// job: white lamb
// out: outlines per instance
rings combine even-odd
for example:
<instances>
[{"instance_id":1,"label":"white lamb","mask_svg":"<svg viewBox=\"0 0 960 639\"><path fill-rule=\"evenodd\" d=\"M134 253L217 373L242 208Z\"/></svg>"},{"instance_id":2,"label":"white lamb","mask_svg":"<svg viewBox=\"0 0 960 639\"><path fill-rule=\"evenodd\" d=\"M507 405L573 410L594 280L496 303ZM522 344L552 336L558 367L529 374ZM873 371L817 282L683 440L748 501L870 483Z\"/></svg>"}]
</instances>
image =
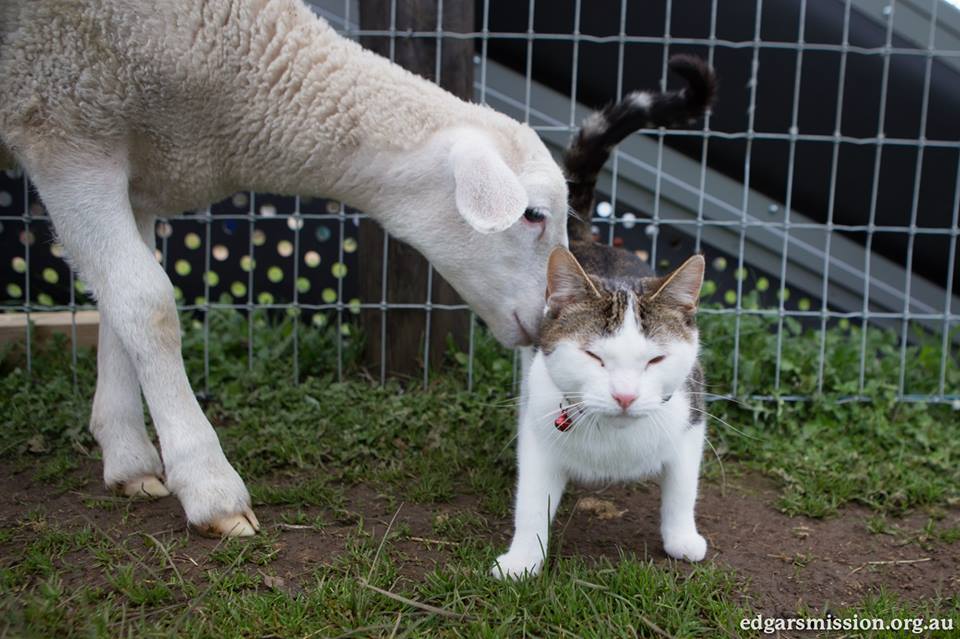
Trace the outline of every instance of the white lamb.
<instances>
[{"instance_id":1,"label":"white lamb","mask_svg":"<svg viewBox=\"0 0 960 639\"><path fill-rule=\"evenodd\" d=\"M468 104L339 36L299 0L1 0L0 5L0 161L13 158L25 168L38 189L72 264L95 292L101 312L97 386L90 427L103 450L105 483L129 494L177 495L192 526L212 535L251 535L259 528L245 485L223 454L216 435L194 397L181 359L179 327L171 283L153 256L155 217L205 206L241 189L337 198L366 211L394 235L418 247L507 345L529 343L541 312L547 256L553 246L565 243L566 183L548 151L531 129L482 106ZM140 391L142 387L164 454L162 463L144 428Z\"/></svg>"}]
</instances>

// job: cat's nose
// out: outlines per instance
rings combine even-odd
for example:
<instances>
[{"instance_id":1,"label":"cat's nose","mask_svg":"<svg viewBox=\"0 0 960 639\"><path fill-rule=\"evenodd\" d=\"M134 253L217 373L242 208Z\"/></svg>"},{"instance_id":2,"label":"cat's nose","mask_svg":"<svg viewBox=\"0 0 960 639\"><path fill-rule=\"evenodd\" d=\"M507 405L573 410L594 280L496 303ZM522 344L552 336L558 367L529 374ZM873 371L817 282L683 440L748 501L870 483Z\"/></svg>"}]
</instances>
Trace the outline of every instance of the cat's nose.
<instances>
[{"instance_id":1,"label":"cat's nose","mask_svg":"<svg viewBox=\"0 0 960 639\"><path fill-rule=\"evenodd\" d=\"M623 410L627 410L628 407L637 399L637 395L633 394L623 393L612 393L612 396L617 403Z\"/></svg>"}]
</instances>

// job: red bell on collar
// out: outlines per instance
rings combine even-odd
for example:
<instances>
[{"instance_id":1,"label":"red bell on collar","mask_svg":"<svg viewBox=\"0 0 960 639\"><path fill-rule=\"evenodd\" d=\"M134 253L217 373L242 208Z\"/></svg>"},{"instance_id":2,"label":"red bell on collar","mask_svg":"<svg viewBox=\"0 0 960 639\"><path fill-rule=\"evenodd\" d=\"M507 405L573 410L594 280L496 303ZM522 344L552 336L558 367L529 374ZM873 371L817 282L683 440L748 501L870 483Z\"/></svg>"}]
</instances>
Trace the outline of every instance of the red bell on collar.
<instances>
[{"instance_id":1,"label":"red bell on collar","mask_svg":"<svg viewBox=\"0 0 960 639\"><path fill-rule=\"evenodd\" d=\"M564 432L573 426L573 421L567 412L563 407L561 402L560 407L560 412L557 418L555 419L554 424L557 430Z\"/></svg>"}]
</instances>

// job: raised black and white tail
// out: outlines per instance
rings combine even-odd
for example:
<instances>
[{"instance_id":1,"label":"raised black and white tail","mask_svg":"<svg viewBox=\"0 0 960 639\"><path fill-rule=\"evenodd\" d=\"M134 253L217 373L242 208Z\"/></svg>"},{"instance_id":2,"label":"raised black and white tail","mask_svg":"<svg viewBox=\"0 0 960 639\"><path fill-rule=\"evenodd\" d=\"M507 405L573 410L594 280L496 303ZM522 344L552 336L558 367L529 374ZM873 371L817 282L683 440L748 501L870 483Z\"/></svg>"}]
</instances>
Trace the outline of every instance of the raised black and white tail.
<instances>
[{"instance_id":1,"label":"raised black and white tail","mask_svg":"<svg viewBox=\"0 0 960 639\"><path fill-rule=\"evenodd\" d=\"M688 86L677 91L665 92L636 91L586 118L564 154L564 164L569 186L569 204L575 214L568 217L568 234L571 241L585 241L591 238L590 226L597 176L609 157L614 147L628 135L641 128L670 127L693 124L712 104L716 91L716 75L703 59L694 56L674 55L668 62L669 68L684 79Z\"/></svg>"}]
</instances>

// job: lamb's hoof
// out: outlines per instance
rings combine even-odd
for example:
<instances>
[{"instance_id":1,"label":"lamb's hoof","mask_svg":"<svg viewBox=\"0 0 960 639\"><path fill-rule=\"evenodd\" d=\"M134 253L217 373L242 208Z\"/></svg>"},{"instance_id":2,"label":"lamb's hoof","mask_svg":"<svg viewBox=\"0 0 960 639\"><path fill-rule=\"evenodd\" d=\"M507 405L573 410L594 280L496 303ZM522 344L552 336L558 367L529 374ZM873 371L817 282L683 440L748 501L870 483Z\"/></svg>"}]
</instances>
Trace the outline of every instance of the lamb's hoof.
<instances>
[{"instance_id":1,"label":"lamb's hoof","mask_svg":"<svg viewBox=\"0 0 960 639\"><path fill-rule=\"evenodd\" d=\"M155 475L145 475L140 477L124 482L119 488L124 495L131 498L154 499L158 499L170 495L170 493L160 478Z\"/></svg>"},{"instance_id":2,"label":"lamb's hoof","mask_svg":"<svg viewBox=\"0 0 960 639\"><path fill-rule=\"evenodd\" d=\"M258 520L252 510L246 509L243 513L233 514L217 518L206 524L194 526L198 533L204 536L213 538L232 537L242 537L253 536L259 531L260 527Z\"/></svg>"}]
</instances>

